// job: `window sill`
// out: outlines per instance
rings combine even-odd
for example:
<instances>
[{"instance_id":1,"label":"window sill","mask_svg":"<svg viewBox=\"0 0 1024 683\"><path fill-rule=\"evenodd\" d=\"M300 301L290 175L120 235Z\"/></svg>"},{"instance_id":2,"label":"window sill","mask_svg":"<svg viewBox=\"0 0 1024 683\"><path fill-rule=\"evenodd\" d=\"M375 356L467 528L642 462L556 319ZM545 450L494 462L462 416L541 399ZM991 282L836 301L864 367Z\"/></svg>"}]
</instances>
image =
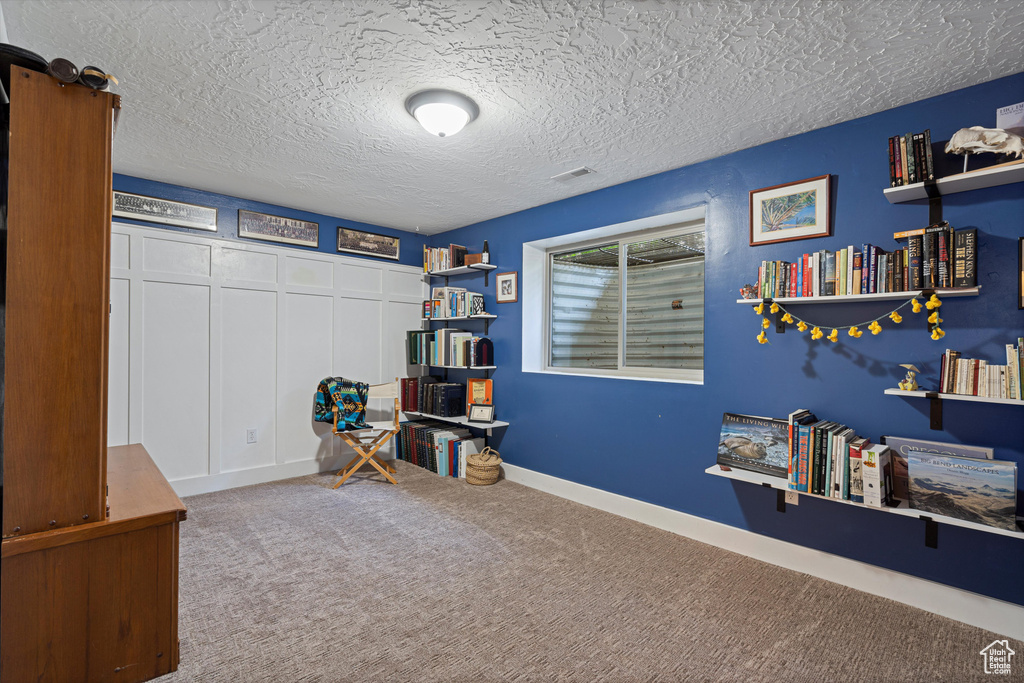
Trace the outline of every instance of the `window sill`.
<instances>
[{"instance_id":1,"label":"window sill","mask_svg":"<svg viewBox=\"0 0 1024 683\"><path fill-rule=\"evenodd\" d=\"M703 376L699 379L675 377L662 377L611 373L601 370L566 370L554 368L534 369L523 368L523 372L527 373L544 374L608 379L658 382L697 385L701 387L704 383Z\"/></svg>"}]
</instances>

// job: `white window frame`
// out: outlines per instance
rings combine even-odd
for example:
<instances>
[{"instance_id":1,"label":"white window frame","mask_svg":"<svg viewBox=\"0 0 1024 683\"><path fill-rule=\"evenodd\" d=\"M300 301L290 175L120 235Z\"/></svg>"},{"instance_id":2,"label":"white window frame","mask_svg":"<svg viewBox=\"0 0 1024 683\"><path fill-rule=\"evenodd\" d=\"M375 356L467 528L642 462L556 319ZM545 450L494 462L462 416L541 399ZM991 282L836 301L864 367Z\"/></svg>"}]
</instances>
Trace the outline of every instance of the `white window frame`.
<instances>
[{"instance_id":1,"label":"white window frame","mask_svg":"<svg viewBox=\"0 0 1024 683\"><path fill-rule=\"evenodd\" d=\"M704 384L704 371L688 369L624 367L625 302L626 292L625 267L626 259L620 258L620 301L618 369L571 368L551 366L550 328L551 302L551 256L555 253L584 248L619 241L621 257L625 244L662 235L706 231L706 207L702 205L694 208L530 242L523 244L523 344L522 371L527 372L696 384Z\"/></svg>"}]
</instances>

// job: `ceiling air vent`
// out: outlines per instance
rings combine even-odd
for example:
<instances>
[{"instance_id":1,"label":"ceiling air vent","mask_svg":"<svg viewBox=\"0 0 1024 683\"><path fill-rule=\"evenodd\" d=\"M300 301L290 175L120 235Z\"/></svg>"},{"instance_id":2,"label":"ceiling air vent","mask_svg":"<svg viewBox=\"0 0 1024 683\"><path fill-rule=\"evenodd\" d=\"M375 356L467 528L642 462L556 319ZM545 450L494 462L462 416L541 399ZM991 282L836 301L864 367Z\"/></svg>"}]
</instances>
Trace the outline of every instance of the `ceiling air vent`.
<instances>
[{"instance_id":1,"label":"ceiling air vent","mask_svg":"<svg viewBox=\"0 0 1024 683\"><path fill-rule=\"evenodd\" d=\"M567 181L590 174L595 173L593 169L583 166L551 177L551 179L558 181Z\"/></svg>"}]
</instances>

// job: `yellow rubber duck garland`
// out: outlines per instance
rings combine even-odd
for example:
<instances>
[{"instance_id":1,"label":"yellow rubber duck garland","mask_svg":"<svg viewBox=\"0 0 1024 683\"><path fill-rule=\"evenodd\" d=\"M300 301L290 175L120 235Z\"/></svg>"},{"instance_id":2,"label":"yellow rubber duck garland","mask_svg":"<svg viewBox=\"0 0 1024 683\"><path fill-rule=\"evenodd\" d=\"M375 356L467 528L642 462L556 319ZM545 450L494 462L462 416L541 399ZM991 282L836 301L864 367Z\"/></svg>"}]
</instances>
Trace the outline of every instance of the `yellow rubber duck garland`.
<instances>
[{"instance_id":1,"label":"yellow rubber duck garland","mask_svg":"<svg viewBox=\"0 0 1024 683\"><path fill-rule=\"evenodd\" d=\"M802 333L810 329L810 335L813 340L825 338L834 343L838 341L839 330L845 329L851 338L860 338L863 334L861 327L865 327L873 335L878 335L882 330L880 320L887 318L895 324L901 324L903 319L898 311L909 304L913 313L922 311L922 303L915 297L909 300L890 312L866 323L833 328L826 338L820 327L795 317L776 302L772 302L769 307L769 312L774 314L783 311L781 322L791 324L796 321L796 328ZM938 326L943 320L937 313L942 304L937 295L933 294L923 305L930 313L927 319L931 329L931 339L938 340L945 336L945 332ZM769 318L764 315L765 304L762 302L753 307L756 314L762 317L761 330L757 337L758 344L769 343L766 332L772 326Z\"/></svg>"}]
</instances>

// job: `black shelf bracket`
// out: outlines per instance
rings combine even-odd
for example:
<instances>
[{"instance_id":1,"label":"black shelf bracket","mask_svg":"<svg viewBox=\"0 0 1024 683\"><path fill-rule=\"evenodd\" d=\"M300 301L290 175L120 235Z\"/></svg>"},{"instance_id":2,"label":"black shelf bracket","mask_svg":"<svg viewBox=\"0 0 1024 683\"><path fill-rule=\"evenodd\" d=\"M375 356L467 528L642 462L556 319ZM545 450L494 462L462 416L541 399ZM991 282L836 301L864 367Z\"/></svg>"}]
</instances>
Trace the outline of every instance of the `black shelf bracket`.
<instances>
[{"instance_id":1,"label":"black shelf bracket","mask_svg":"<svg viewBox=\"0 0 1024 683\"><path fill-rule=\"evenodd\" d=\"M943 408L941 396L936 392L926 392L926 396L930 401L930 429L935 430L943 430Z\"/></svg>"},{"instance_id":2,"label":"black shelf bracket","mask_svg":"<svg viewBox=\"0 0 1024 683\"><path fill-rule=\"evenodd\" d=\"M785 513L786 511L786 491L780 489L776 491L777 497L776 504L776 508L778 512Z\"/></svg>"},{"instance_id":3,"label":"black shelf bracket","mask_svg":"<svg viewBox=\"0 0 1024 683\"><path fill-rule=\"evenodd\" d=\"M774 314L775 318L775 330L776 334L781 334L785 333L786 329L785 323L782 320L782 316L785 314L780 311Z\"/></svg>"},{"instance_id":4,"label":"black shelf bracket","mask_svg":"<svg viewBox=\"0 0 1024 683\"><path fill-rule=\"evenodd\" d=\"M933 518L922 516L919 518L925 522L925 546L936 550L938 546L938 524Z\"/></svg>"}]
</instances>

